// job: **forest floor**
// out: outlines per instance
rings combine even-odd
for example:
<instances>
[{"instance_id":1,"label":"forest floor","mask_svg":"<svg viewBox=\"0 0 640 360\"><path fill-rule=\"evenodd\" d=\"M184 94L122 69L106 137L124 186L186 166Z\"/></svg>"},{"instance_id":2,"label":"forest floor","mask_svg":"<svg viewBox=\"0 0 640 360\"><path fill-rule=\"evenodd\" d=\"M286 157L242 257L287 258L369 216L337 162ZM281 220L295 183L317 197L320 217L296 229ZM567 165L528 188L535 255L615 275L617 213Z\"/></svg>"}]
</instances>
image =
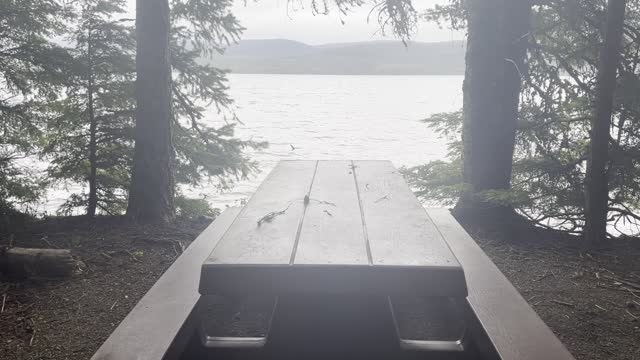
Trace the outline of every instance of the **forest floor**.
<instances>
[{"instance_id":1,"label":"forest floor","mask_svg":"<svg viewBox=\"0 0 640 360\"><path fill-rule=\"evenodd\" d=\"M81 218L52 219L38 223L16 233L13 239L13 246L45 248L69 248L82 265L70 279L57 280L32 278L22 282L4 280L0 282L0 359L6 360L49 359L64 360L76 359L88 360L138 301L190 243L208 225L207 221L187 223L164 227L134 227L124 219L107 217L91 222ZM2 239L1 245L7 245L8 239Z\"/></svg>"},{"instance_id":2,"label":"forest floor","mask_svg":"<svg viewBox=\"0 0 640 360\"><path fill-rule=\"evenodd\" d=\"M581 251L579 239L553 236L548 236L542 231L521 236L519 241L505 241L494 237L478 235L473 236L483 249L552 330L578 360L612 359L621 360L640 360L640 239L615 240L612 249L605 252L587 253Z\"/></svg>"},{"instance_id":3,"label":"forest floor","mask_svg":"<svg viewBox=\"0 0 640 360\"><path fill-rule=\"evenodd\" d=\"M30 360L34 359L89 359L136 303L193 239L207 226L206 221L182 224L169 227L134 227L120 218L103 218L91 223L78 218L42 221L14 235L14 246L69 248L83 264L75 275L65 280L35 279L20 282L4 280L0 281L0 359ZM476 236L477 241L575 356L579 360L604 359L640 359L640 240L617 241L613 250L603 253L585 254L576 247L576 241L539 238L508 242L487 236ZM9 239L2 239L0 245L6 245Z\"/></svg>"}]
</instances>

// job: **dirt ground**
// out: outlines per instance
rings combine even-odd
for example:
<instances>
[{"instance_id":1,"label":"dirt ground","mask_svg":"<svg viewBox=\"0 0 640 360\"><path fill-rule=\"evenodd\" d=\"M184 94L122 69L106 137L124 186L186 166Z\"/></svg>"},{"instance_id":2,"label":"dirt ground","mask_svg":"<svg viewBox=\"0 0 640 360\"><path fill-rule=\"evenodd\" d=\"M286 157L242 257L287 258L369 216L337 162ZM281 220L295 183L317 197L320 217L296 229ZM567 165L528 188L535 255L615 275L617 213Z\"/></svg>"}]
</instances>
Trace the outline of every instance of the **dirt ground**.
<instances>
[{"instance_id":1,"label":"dirt ground","mask_svg":"<svg viewBox=\"0 0 640 360\"><path fill-rule=\"evenodd\" d=\"M602 359L623 360L640 359L640 239L615 240L612 249L606 252L589 254L581 251L576 240L540 238L531 237L524 241L512 241L492 240L482 236L473 236L484 250L577 359L582 360Z\"/></svg>"},{"instance_id":2,"label":"dirt ground","mask_svg":"<svg viewBox=\"0 0 640 360\"><path fill-rule=\"evenodd\" d=\"M206 221L167 227L133 227L121 218L102 218L92 224L80 219L53 220L30 227L28 231L15 234L13 246L57 248L70 248L75 256L83 263L73 277L63 280L32 279L21 282L3 280L0 284L0 302L4 303L0 315L0 359L6 360L15 359L89 359L106 338L166 269L170 266L181 252L207 225ZM3 239L3 245L7 244L8 239Z\"/></svg>"},{"instance_id":3,"label":"dirt ground","mask_svg":"<svg viewBox=\"0 0 640 360\"><path fill-rule=\"evenodd\" d=\"M161 228L155 227L143 228L133 227L120 218L104 218L92 223L79 219L48 220L15 234L13 241L14 246L35 247L70 248L82 263L75 276L65 280L33 279L22 281L3 279L0 283L0 359L88 359L150 287L184 249L208 224L204 221ZM640 359L640 240L617 241L613 250L605 253L587 254L580 251L574 241L534 239L507 242L484 236L475 236L483 248L575 356L578 360L597 359ZM4 236L0 245L6 245L11 238Z\"/></svg>"}]
</instances>

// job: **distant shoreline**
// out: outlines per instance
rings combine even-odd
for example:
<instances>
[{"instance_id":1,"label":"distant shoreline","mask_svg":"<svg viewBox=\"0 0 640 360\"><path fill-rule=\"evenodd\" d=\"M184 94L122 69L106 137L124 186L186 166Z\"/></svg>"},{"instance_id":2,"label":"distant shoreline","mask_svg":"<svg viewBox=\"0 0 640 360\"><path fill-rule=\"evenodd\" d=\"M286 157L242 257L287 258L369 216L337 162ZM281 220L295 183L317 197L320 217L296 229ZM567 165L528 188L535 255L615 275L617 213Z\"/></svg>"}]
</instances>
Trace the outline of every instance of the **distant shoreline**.
<instances>
[{"instance_id":1,"label":"distant shoreline","mask_svg":"<svg viewBox=\"0 0 640 360\"><path fill-rule=\"evenodd\" d=\"M401 42L385 41L375 41L354 43L328 44L315 46L285 39L244 40L227 48L223 55L215 55L201 61L221 69L228 69L231 73L254 74L352 75L464 75L465 65L465 43L461 41L430 43L414 42L407 48Z\"/></svg>"},{"instance_id":2,"label":"distant shoreline","mask_svg":"<svg viewBox=\"0 0 640 360\"><path fill-rule=\"evenodd\" d=\"M464 76L464 73L453 73L449 74L433 73L297 73L263 72L235 72L224 69L222 69L228 73L226 74L239 75L309 75L332 76Z\"/></svg>"}]
</instances>

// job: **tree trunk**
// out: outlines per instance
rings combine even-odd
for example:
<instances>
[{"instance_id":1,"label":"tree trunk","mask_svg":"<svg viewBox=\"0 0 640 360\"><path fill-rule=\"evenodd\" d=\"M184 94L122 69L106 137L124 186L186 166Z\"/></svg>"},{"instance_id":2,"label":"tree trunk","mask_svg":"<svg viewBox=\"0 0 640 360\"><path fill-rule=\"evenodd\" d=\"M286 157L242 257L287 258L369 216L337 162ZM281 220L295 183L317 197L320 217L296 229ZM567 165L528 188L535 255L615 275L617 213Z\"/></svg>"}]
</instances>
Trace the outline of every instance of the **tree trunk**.
<instances>
[{"instance_id":1,"label":"tree trunk","mask_svg":"<svg viewBox=\"0 0 640 360\"><path fill-rule=\"evenodd\" d=\"M89 182L89 192L87 212L87 216L91 218L95 216L97 205L97 146L96 142L97 122L94 111L94 92L92 58L92 47L91 30L88 31L87 46L87 55L88 75L87 90L88 102L87 109L89 117L90 128L89 131L90 135L89 148L89 158L90 170L88 182Z\"/></svg>"},{"instance_id":2,"label":"tree trunk","mask_svg":"<svg viewBox=\"0 0 640 360\"><path fill-rule=\"evenodd\" d=\"M0 247L0 272L7 274L13 277L24 278L36 275L50 277L69 276L77 264L68 249L43 249L21 248L15 247L6 249Z\"/></svg>"},{"instance_id":3,"label":"tree trunk","mask_svg":"<svg viewBox=\"0 0 640 360\"><path fill-rule=\"evenodd\" d=\"M585 233L586 245L592 248L607 247L608 186L606 165L608 161L608 150L613 102L616 85L616 70L620 60L621 46L626 0L608 0L607 15L604 41L601 51L596 87L594 114L591 119L591 140L588 157L585 199L585 208L586 216Z\"/></svg>"},{"instance_id":4,"label":"tree trunk","mask_svg":"<svg viewBox=\"0 0 640 360\"><path fill-rule=\"evenodd\" d=\"M530 26L531 4L529 0L467 0L468 37L467 42L465 78L463 88L463 177L466 187L454 210L456 217L471 221L491 221L489 217L500 218L507 214L516 215L512 208L491 204L484 199L483 193L488 190L505 190L510 188L516 126L522 77L526 73L525 62Z\"/></svg>"},{"instance_id":5,"label":"tree trunk","mask_svg":"<svg viewBox=\"0 0 640 360\"><path fill-rule=\"evenodd\" d=\"M134 161L127 213L134 221L145 223L159 223L169 221L174 213L174 179L173 171L174 151L172 141L171 71L170 64L169 41L170 22L168 0L137 0L136 30L137 44L136 67L137 71L136 90L137 108L136 117Z\"/></svg>"}]
</instances>

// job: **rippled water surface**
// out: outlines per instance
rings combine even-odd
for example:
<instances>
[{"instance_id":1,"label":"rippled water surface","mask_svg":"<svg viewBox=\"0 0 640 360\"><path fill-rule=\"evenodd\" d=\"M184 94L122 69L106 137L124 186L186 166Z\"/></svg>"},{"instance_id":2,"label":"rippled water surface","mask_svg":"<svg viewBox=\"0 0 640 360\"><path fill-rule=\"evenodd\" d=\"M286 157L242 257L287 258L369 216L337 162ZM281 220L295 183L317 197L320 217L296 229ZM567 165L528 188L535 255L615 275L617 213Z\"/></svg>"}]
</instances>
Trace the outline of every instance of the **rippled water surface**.
<instances>
[{"instance_id":1,"label":"rippled water surface","mask_svg":"<svg viewBox=\"0 0 640 360\"><path fill-rule=\"evenodd\" d=\"M191 196L205 196L217 207L237 204L250 196L262 180L280 159L389 159L397 166L419 164L444 157L446 150L445 143L419 121L433 113L458 110L462 103L462 76L355 76L234 74L230 76L231 95L236 100L237 114L244 125L238 125L237 133L240 137L268 141L271 145L267 149L250 153L251 157L258 161L261 171L250 179L239 182L231 191L221 194L217 193L213 186L206 186L188 191ZM53 211L67 197L64 189L50 193L45 210Z\"/></svg>"},{"instance_id":2,"label":"rippled water surface","mask_svg":"<svg viewBox=\"0 0 640 360\"><path fill-rule=\"evenodd\" d=\"M240 182L231 192L208 196L216 206L232 205L250 196L257 186L280 159L389 159L397 166L419 164L444 157L446 150L445 143L419 121L433 113L457 110L462 106L462 76L339 76L317 75L269 75L235 74L230 77L231 93L238 107L237 114L244 124L238 127L238 133L241 137L269 141L269 149L251 153L252 157L260 163L261 173L249 180ZM199 194L207 189L198 189Z\"/></svg>"}]
</instances>

